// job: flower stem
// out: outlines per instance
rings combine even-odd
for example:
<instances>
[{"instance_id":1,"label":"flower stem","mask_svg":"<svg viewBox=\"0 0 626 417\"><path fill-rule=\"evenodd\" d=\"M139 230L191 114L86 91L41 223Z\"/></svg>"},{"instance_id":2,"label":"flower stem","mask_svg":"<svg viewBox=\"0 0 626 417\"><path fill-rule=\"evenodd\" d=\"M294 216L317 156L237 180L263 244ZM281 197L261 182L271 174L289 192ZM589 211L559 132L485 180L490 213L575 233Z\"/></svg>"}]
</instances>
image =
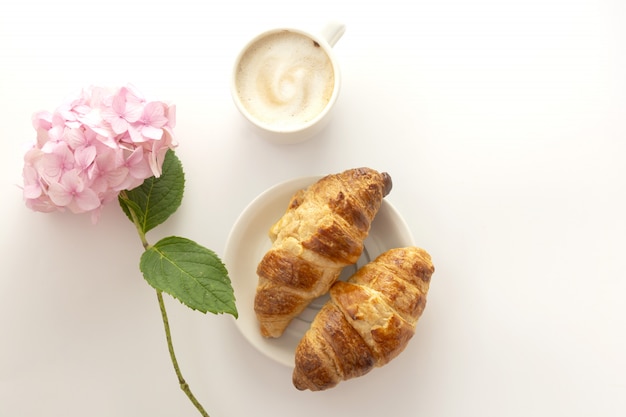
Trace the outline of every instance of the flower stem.
<instances>
[{"instance_id":1,"label":"flower stem","mask_svg":"<svg viewBox=\"0 0 626 417\"><path fill-rule=\"evenodd\" d=\"M145 250L147 250L150 246L146 239L146 236L143 228L135 211L130 208L128 211L138 233L140 239ZM119 197L122 200L129 201L127 192L125 190L120 192Z\"/></svg>"},{"instance_id":2,"label":"flower stem","mask_svg":"<svg viewBox=\"0 0 626 417\"><path fill-rule=\"evenodd\" d=\"M157 289L156 292L163 322L170 358L172 363L181 389L200 413L204 417L210 417L203 407L193 394L189 386L185 380L180 369L174 350L172 340L169 322L163 298L162 291ZM140 239L145 250L147 250L151 247L146 238L146 234L142 225L135 211L129 207L128 211L138 233ZM128 196L126 192L122 191L119 196L121 201L124 200L128 203Z\"/></svg>"},{"instance_id":3,"label":"flower stem","mask_svg":"<svg viewBox=\"0 0 626 417\"><path fill-rule=\"evenodd\" d=\"M186 394L189 399L203 417L210 417L203 407L193 394L189 386L185 380L179 367L175 354L172 341L168 318L163 299L162 292L158 290L156 292L160 308L165 331L170 357L182 391Z\"/></svg>"}]
</instances>

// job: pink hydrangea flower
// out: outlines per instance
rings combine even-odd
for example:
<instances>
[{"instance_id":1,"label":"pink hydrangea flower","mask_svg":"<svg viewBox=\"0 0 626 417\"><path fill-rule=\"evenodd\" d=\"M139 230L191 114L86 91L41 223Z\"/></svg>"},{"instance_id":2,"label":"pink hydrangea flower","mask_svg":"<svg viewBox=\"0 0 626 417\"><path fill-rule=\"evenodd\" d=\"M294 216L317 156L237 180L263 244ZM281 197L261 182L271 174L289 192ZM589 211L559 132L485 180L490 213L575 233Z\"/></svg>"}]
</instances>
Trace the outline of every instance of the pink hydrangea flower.
<instances>
[{"instance_id":1,"label":"pink hydrangea flower","mask_svg":"<svg viewBox=\"0 0 626 417\"><path fill-rule=\"evenodd\" d=\"M53 112L42 111L33 115L33 126L36 132L36 140L24 156L23 181L23 196L28 207L36 211L48 212L69 210L74 213L91 213L93 222L97 221L102 205L115 199L120 191L138 187L147 178L161 175L163 161L167 150L175 148L173 129L176 123L175 106L158 101L148 101L130 85L116 90L94 87L83 89L77 96L62 104Z\"/></svg>"}]
</instances>

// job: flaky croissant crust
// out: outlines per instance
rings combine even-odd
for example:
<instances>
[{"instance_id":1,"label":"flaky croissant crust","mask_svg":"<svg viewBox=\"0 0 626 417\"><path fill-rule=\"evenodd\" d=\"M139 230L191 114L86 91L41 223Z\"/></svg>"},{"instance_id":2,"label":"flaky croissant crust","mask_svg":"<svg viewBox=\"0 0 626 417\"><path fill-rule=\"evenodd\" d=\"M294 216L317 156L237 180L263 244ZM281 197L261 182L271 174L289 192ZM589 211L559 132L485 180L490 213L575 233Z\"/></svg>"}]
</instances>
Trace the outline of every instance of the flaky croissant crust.
<instances>
[{"instance_id":1,"label":"flaky croissant crust","mask_svg":"<svg viewBox=\"0 0 626 417\"><path fill-rule=\"evenodd\" d=\"M409 247L389 250L358 270L347 282L337 282L330 288L330 299L321 309L296 349L293 383L297 389L324 390L336 386L339 382L364 375L375 367L383 366L402 352L415 332L416 324L426 305L426 296L434 269L430 255L421 248Z\"/></svg>"},{"instance_id":2,"label":"flaky croissant crust","mask_svg":"<svg viewBox=\"0 0 626 417\"><path fill-rule=\"evenodd\" d=\"M369 232L371 224L382 203L383 197L390 192L392 185L390 175L367 168L357 168L324 177L306 189L298 191L291 199L283 216L270 228L269 235L273 245L257 266L258 283L254 307L260 326L261 334L266 337L279 337L293 318L300 314L312 300L327 292L345 266L356 263L363 250L363 243Z\"/></svg>"}]
</instances>

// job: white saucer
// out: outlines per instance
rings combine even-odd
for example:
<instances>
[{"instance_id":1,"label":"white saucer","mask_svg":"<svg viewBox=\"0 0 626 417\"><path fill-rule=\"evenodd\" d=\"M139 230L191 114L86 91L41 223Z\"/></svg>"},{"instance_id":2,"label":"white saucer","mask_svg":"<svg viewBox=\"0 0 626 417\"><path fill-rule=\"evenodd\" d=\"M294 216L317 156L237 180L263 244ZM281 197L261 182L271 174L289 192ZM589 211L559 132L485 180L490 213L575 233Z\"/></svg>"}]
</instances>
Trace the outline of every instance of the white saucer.
<instances>
[{"instance_id":1,"label":"white saucer","mask_svg":"<svg viewBox=\"0 0 626 417\"><path fill-rule=\"evenodd\" d=\"M301 315L293 320L282 336L276 339L267 339L261 336L253 307L257 283L256 267L271 245L268 235L269 229L284 213L293 194L300 189L305 188L322 177L306 177L291 180L275 185L255 198L241 214L232 228L225 247L224 260L234 289L239 316L235 323L247 340L262 353L280 363L290 367L294 365L295 348L308 328L316 313L327 299L327 294L312 302ZM346 267L340 279L346 279L360 267L386 250L397 247L415 246L411 232L398 212L388 201L384 201L372 224L369 235L365 242L365 249L356 266Z\"/></svg>"}]
</instances>

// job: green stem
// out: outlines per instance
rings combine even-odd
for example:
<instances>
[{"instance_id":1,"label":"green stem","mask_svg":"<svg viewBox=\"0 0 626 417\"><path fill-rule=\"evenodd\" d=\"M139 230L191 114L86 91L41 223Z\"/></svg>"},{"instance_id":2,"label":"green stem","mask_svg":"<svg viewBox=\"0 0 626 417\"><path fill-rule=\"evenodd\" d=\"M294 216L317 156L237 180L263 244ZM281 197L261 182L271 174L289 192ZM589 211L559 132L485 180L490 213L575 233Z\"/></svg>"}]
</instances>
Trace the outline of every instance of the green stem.
<instances>
[{"instance_id":1,"label":"green stem","mask_svg":"<svg viewBox=\"0 0 626 417\"><path fill-rule=\"evenodd\" d=\"M145 233L137 215L133 209L128 209L129 213L132 219L132 221L135 226L143 246L147 250L150 246L146 239ZM120 191L119 198L123 199L128 201L128 196L126 191Z\"/></svg>"},{"instance_id":2,"label":"green stem","mask_svg":"<svg viewBox=\"0 0 626 417\"><path fill-rule=\"evenodd\" d=\"M193 394L189 386L185 380L182 374L177 361L174 350L170 330L169 323L161 290L157 290L157 296L162 316L170 356L176 375L177 375L180 387L203 417L210 417L208 413L204 409L200 403Z\"/></svg>"},{"instance_id":3,"label":"green stem","mask_svg":"<svg viewBox=\"0 0 626 417\"><path fill-rule=\"evenodd\" d=\"M181 389L200 413L204 417L210 417L203 407L193 394L189 386L185 380L180 369L174 350L172 340L169 322L163 298L162 291L156 290L157 296L165 331L169 354ZM150 246L146 238L145 233L134 210L129 210L130 215L138 233L143 246L145 250L149 250ZM122 191L120 194L121 198L128 199L126 192Z\"/></svg>"}]
</instances>

